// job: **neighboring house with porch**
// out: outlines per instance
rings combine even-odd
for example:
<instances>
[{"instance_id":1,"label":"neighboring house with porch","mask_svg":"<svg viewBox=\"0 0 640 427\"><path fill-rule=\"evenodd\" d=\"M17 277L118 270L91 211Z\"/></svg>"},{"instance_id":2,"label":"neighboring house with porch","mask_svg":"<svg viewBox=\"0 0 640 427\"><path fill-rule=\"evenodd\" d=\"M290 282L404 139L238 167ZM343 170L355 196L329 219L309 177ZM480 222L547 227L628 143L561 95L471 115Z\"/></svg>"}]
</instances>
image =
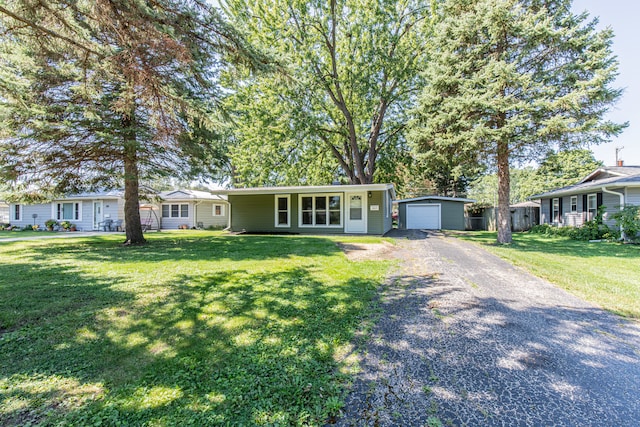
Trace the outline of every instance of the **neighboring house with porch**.
<instances>
[{"instance_id":1,"label":"neighboring house with porch","mask_svg":"<svg viewBox=\"0 0 640 427\"><path fill-rule=\"evenodd\" d=\"M52 219L59 221L67 221L76 225L77 229L82 231L99 230L123 230L126 225L124 219L124 195L122 191L115 190L103 192L82 193L53 200L49 203L32 204L10 203L8 223L22 227L29 225L40 225L43 229L45 221ZM176 229L182 225L191 228L201 226L205 228L211 226L225 228L228 223L228 204L224 196L214 195L208 192L189 190L175 190L159 193L159 201L141 203L140 209L141 220L146 229Z\"/></svg>"},{"instance_id":2,"label":"neighboring house with porch","mask_svg":"<svg viewBox=\"0 0 640 427\"><path fill-rule=\"evenodd\" d=\"M230 218L230 229L235 232L295 233L304 234L366 234L381 235L392 229L392 204L395 197L395 191L392 184L369 184L359 185L298 186L292 187L266 187L226 190L222 192L227 195L231 209Z\"/></svg>"},{"instance_id":3,"label":"neighboring house with porch","mask_svg":"<svg viewBox=\"0 0 640 427\"><path fill-rule=\"evenodd\" d=\"M540 223L558 226L570 226L579 227L586 221L594 219L600 206L604 206L605 211L603 217L604 223L609 226L614 226L615 222L611 216L614 213L618 212L626 205L640 205L640 166L621 166L599 168L586 177L577 184L561 188L531 197L531 199L540 199Z\"/></svg>"},{"instance_id":4,"label":"neighboring house with porch","mask_svg":"<svg viewBox=\"0 0 640 427\"><path fill-rule=\"evenodd\" d=\"M9 204L9 223L22 227L29 225L38 225L43 228L46 221L53 218L59 222L66 221L75 224L78 230L86 231L100 229L105 220L122 220L124 203L121 191L108 191L106 192L82 193L62 198L56 199L49 203L32 204L14 203Z\"/></svg>"}]
</instances>

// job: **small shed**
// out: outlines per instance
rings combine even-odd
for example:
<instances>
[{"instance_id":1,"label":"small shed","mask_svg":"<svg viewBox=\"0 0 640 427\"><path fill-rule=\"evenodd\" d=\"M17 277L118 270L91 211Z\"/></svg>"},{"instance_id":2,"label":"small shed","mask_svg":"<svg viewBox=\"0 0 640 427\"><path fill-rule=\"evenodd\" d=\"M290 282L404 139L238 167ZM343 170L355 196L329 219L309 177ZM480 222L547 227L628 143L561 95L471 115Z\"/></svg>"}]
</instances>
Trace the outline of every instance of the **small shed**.
<instances>
[{"instance_id":1,"label":"small shed","mask_svg":"<svg viewBox=\"0 0 640 427\"><path fill-rule=\"evenodd\" d=\"M435 230L439 229L460 230L465 230L464 205L468 203L474 203L475 200L461 198L438 196L425 196L414 198L401 200L397 201L399 218L398 229L430 229Z\"/></svg>"}]
</instances>

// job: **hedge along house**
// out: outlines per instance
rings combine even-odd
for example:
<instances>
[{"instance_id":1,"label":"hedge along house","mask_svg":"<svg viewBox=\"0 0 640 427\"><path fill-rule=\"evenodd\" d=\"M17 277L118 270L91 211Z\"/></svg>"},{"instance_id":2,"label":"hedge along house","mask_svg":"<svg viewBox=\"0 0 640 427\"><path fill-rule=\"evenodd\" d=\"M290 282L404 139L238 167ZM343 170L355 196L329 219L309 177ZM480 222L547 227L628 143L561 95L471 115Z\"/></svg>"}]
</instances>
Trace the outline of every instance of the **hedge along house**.
<instances>
[{"instance_id":1,"label":"hedge along house","mask_svg":"<svg viewBox=\"0 0 640 427\"><path fill-rule=\"evenodd\" d=\"M395 197L395 191L392 184L369 184L359 185L304 186L290 187L268 187L226 190L231 209L230 218L230 229L235 232L321 234L362 234L383 235L392 228L392 204Z\"/></svg>"},{"instance_id":2,"label":"hedge along house","mask_svg":"<svg viewBox=\"0 0 640 427\"><path fill-rule=\"evenodd\" d=\"M160 193L159 212L160 223L158 228L165 229L192 228L228 228L229 210L229 204L224 196L203 191L189 190L173 190ZM150 227L155 228L153 222L156 218L153 212L148 212L146 218L141 218L142 222L151 221Z\"/></svg>"},{"instance_id":3,"label":"hedge along house","mask_svg":"<svg viewBox=\"0 0 640 427\"><path fill-rule=\"evenodd\" d=\"M425 196L421 197L401 200L397 201L398 207L398 229L427 229L436 230L440 229L457 230L465 230L465 219L464 204L476 202L470 199L439 196Z\"/></svg>"},{"instance_id":4,"label":"hedge along house","mask_svg":"<svg viewBox=\"0 0 640 427\"><path fill-rule=\"evenodd\" d=\"M540 223L562 227L567 226L579 227L586 221L593 220L596 216L598 209L604 205L603 223L611 227L615 226L615 221L611 218L612 214L618 212L626 205L640 205L640 166L620 166L599 168L575 185L565 187L531 197L531 199L541 199Z\"/></svg>"}]
</instances>

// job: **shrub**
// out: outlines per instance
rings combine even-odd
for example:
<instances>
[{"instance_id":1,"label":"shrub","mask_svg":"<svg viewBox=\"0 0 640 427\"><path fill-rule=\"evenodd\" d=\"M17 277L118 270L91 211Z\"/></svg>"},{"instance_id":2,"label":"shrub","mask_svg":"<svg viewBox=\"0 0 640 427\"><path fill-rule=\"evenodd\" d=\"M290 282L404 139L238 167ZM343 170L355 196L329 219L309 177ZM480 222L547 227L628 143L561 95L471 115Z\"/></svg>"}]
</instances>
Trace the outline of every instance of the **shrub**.
<instances>
[{"instance_id":1,"label":"shrub","mask_svg":"<svg viewBox=\"0 0 640 427\"><path fill-rule=\"evenodd\" d=\"M542 234L548 236L552 236L571 237L574 229L574 227L559 227L553 226L549 224L541 224L532 227L530 231L532 233L538 234Z\"/></svg>"},{"instance_id":2,"label":"shrub","mask_svg":"<svg viewBox=\"0 0 640 427\"><path fill-rule=\"evenodd\" d=\"M580 240L584 241L605 239L608 240L616 240L618 235L616 231L603 224L603 215L606 208L604 206L600 206L594 219L583 223L582 227L556 227L549 224L543 224L532 227L531 233L543 234L549 236L557 236L568 237L574 240Z\"/></svg>"},{"instance_id":3,"label":"shrub","mask_svg":"<svg viewBox=\"0 0 640 427\"><path fill-rule=\"evenodd\" d=\"M48 229L52 229L54 226L59 225L58 221L54 219L50 219L46 221L45 220L45 225Z\"/></svg>"},{"instance_id":4,"label":"shrub","mask_svg":"<svg viewBox=\"0 0 640 427\"><path fill-rule=\"evenodd\" d=\"M624 234L624 241L638 242L640 238L637 233L640 233L640 206L626 205L621 211L614 214L612 216L616 222L616 225L621 229Z\"/></svg>"}]
</instances>

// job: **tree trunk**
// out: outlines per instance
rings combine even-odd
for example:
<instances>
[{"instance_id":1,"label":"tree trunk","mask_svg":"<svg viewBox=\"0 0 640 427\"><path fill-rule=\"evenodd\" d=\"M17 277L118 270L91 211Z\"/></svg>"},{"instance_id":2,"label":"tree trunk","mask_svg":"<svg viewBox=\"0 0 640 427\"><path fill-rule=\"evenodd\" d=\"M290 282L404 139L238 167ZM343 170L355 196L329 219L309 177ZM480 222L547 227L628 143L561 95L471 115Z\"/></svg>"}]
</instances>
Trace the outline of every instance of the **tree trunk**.
<instances>
[{"instance_id":1,"label":"tree trunk","mask_svg":"<svg viewBox=\"0 0 640 427\"><path fill-rule=\"evenodd\" d=\"M508 141L499 141L497 149L498 183L498 202L497 225L497 239L498 243L507 244L512 242L511 222L509 202L510 196L510 178Z\"/></svg>"},{"instance_id":2,"label":"tree trunk","mask_svg":"<svg viewBox=\"0 0 640 427\"><path fill-rule=\"evenodd\" d=\"M124 153L124 186L125 192L124 196L125 200L124 209L126 232L126 244L136 245L147 243L143 235L139 209L139 177L137 161L137 143L133 126L136 126L130 116L122 119L125 130Z\"/></svg>"}]
</instances>

